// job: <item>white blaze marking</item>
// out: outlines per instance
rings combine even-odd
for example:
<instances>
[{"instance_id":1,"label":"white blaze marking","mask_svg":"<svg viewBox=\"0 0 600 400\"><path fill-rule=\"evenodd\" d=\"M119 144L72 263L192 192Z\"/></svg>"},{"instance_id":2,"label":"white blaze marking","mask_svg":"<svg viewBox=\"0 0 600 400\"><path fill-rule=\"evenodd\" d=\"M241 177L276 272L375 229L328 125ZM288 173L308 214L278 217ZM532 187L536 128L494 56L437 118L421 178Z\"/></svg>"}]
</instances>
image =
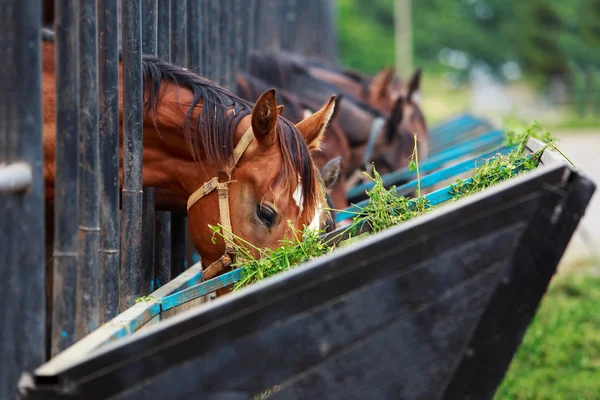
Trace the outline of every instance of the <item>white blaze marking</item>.
<instances>
[{"instance_id":1,"label":"white blaze marking","mask_svg":"<svg viewBox=\"0 0 600 400\"><path fill-rule=\"evenodd\" d=\"M313 114L310 110L306 109L304 109L304 119L305 119L313 115Z\"/></svg>"},{"instance_id":2,"label":"white blaze marking","mask_svg":"<svg viewBox=\"0 0 600 400\"><path fill-rule=\"evenodd\" d=\"M323 212L323 207L321 206L315 210L315 214L312 219L307 229L314 231L318 231L320 228L321 220L321 216ZM303 210L303 189L299 175L298 180L299 183L297 187L292 196L295 201L299 208L301 214Z\"/></svg>"},{"instance_id":3,"label":"white blaze marking","mask_svg":"<svg viewBox=\"0 0 600 400\"><path fill-rule=\"evenodd\" d=\"M296 204L299 208L301 213L303 209L303 189L301 184L299 184L293 194L293 199L295 200Z\"/></svg>"},{"instance_id":4,"label":"white blaze marking","mask_svg":"<svg viewBox=\"0 0 600 400\"><path fill-rule=\"evenodd\" d=\"M315 214L311 222L307 228L315 232L319 230L320 228L322 209L321 207L317 207L316 211L315 209Z\"/></svg>"}]
</instances>

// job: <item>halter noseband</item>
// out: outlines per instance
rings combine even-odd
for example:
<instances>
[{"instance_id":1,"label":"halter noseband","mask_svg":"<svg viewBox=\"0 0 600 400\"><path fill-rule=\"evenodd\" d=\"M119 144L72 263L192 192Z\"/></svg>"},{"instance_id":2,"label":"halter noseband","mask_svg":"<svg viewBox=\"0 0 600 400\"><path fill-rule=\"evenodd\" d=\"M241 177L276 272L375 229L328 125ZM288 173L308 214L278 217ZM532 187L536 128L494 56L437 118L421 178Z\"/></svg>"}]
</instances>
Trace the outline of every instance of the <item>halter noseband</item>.
<instances>
[{"instance_id":1,"label":"halter noseband","mask_svg":"<svg viewBox=\"0 0 600 400\"><path fill-rule=\"evenodd\" d=\"M371 127L367 144L363 158L363 164L367 172L371 172L371 166L370 162L375 146L377 138L378 138L384 124L386 123L386 119L380 116L375 118L371 126Z\"/></svg>"},{"instance_id":2,"label":"halter noseband","mask_svg":"<svg viewBox=\"0 0 600 400\"><path fill-rule=\"evenodd\" d=\"M252 127L249 127L245 132L240 140L234 149L233 154L227 166L217 173L217 176L206 182L189 196L187 203L187 207L188 213L192 206L202 198L216 189L218 193L218 200L221 226L223 226L223 234L225 238L225 252L219 259L208 266L202 273L204 280L209 279L215 276L224 268L231 265L234 256L236 252L232 242L233 240L229 207L229 193L228 184L233 182L231 176L233 170L248 147L254 138ZM218 181L220 173L227 177L227 181L223 182Z\"/></svg>"}]
</instances>

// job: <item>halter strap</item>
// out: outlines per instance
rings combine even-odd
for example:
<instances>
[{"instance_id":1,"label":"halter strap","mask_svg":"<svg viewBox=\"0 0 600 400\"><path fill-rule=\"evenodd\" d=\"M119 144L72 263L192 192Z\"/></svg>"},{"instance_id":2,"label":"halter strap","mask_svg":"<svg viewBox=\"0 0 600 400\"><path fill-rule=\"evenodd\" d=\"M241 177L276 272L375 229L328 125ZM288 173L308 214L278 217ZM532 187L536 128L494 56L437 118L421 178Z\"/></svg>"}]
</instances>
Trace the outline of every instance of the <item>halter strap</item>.
<instances>
[{"instance_id":1,"label":"halter strap","mask_svg":"<svg viewBox=\"0 0 600 400\"><path fill-rule=\"evenodd\" d=\"M223 234L225 238L225 252L219 259L208 266L202 273L204 280L209 279L215 276L224 268L232 264L235 249L232 243L233 240L229 204L229 191L228 184L236 181L231 181L231 173L254 138L254 134L250 126L244 134L234 149L233 154L227 166L225 166L221 172L225 174L228 180L225 182L220 182L218 176L213 177L190 195L187 202L187 211L203 197L207 195L216 189L218 194L218 199L220 222L224 229Z\"/></svg>"},{"instance_id":2,"label":"halter strap","mask_svg":"<svg viewBox=\"0 0 600 400\"><path fill-rule=\"evenodd\" d=\"M227 166L222 171L230 179L233 170L239 161L245 151L254 138L254 136L251 126L245 132L240 140L234 149L233 154ZM200 199L214 190L218 188L219 182L219 177L215 176L204 184L190 195L187 202L187 211Z\"/></svg>"},{"instance_id":3,"label":"halter strap","mask_svg":"<svg viewBox=\"0 0 600 400\"><path fill-rule=\"evenodd\" d=\"M369 171L371 158L373 153L376 141L379 135L382 130L382 128L386 121L386 119L380 116L375 118L371 126L367 146L363 155L363 164L368 172Z\"/></svg>"}]
</instances>

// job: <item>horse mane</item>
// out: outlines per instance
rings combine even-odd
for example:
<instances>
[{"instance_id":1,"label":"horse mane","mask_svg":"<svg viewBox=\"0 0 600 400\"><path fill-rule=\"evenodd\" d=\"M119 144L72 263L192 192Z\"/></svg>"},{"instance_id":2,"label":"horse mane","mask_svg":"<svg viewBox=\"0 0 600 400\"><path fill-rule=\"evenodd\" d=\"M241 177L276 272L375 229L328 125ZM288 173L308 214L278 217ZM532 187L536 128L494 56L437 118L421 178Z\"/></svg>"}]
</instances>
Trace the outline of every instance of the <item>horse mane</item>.
<instances>
[{"instance_id":1,"label":"horse mane","mask_svg":"<svg viewBox=\"0 0 600 400\"><path fill-rule=\"evenodd\" d=\"M276 86L276 99L278 104L284 105L284 109L283 113L287 119L295 123L299 122L300 120L304 119L304 108L308 108L314 111L315 108L306 104L294 95ZM238 95L249 101L256 98L266 91L273 87L273 86L260 79L243 72L238 73ZM240 86L240 78L244 82Z\"/></svg>"},{"instance_id":2,"label":"horse mane","mask_svg":"<svg viewBox=\"0 0 600 400\"><path fill-rule=\"evenodd\" d=\"M334 63L315 57L305 56L294 53L291 53L284 50L280 50L279 53L287 58L304 65L311 67L319 68L331 72L340 74L361 85L361 89L364 96L368 96L370 92L370 85L373 79L367 75L360 73L360 72L344 68Z\"/></svg>"},{"instance_id":3,"label":"horse mane","mask_svg":"<svg viewBox=\"0 0 600 400\"><path fill-rule=\"evenodd\" d=\"M145 55L142 59L142 69L146 95L145 110L155 115L162 95L161 88L164 82L169 82L192 91L193 98L186 114L184 129L186 142L198 160L203 153L208 161L220 167L226 165L233 153L233 138L236 126L242 118L252 113L253 103L242 99L231 92L217 85L209 80L186 69L174 65L156 57ZM293 123L282 117L278 117L277 124L278 141L282 157L283 166L280 173L273 184L273 187L282 186L289 190L294 188L292 184L299 185L298 176L301 181L304 201L303 208L312 214L319 205L315 193L324 193L310 154L303 137ZM194 118L195 106L202 106L202 112ZM232 113L226 114L230 108Z\"/></svg>"},{"instance_id":4,"label":"horse mane","mask_svg":"<svg viewBox=\"0 0 600 400\"><path fill-rule=\"evenodd\" d=\"M250 54L250 64L251 74L274 85L300 93L302 97L313 102L321 103L333 94L341 94L344 98L344 102L353 102L354 104L375 117L385 117L380 110L329 83L315 77L311 75L307 67L301 64L297 56L279 52L252 51Z\"/></svg>"}]
</instances>

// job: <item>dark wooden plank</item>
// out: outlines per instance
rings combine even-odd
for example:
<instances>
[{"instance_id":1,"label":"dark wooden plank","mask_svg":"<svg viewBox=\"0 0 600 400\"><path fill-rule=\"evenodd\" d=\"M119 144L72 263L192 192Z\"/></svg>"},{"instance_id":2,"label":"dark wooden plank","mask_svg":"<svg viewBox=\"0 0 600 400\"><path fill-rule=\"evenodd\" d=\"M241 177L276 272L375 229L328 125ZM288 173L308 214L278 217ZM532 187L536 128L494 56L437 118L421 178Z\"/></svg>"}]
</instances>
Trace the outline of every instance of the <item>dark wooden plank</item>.
<instances>
[{"instance_id":1,"label":"dark wooden plank","mask_svg":"<svg viewBox=\"0 0 600 400\"><path fill-rule=\"evenodd\" d=\"M256 0L255 25L254 33L255 35L253 48L259 49L265 51L273 50L274 51L280 49L280 31L278 22L279 16L278 10L281 2L278 0Z\"/></svg>"},{"instance_id":2,"label":"dark wooden plank","mask_svg":"<svg viewBox=\"0 0 600 400\"><path fill-rule=\"evenodd\" d=\"M171 11L171 7L170 0L157 0L157 56L164 60L170 60L170 33Z\"/></svg>"},{"instance_id":3,"label":"dark wooden plank","mask_svg":"<svg viewBox=\"0 0 600 400\"><path fill-rule=\"evenodd\" d=\"M221 8L219 18L219 45L218 50L220 57L220 71L219 84L229 90L234 90L235 86L235 82L232 75L232 54L235 50L233 39L235 28L233 24L233 0L220 0Z\"/></svg>"},{"instance_id":4,"label":"dark wooden plank","mask_svg":"<svg viewBox=\"0 0 600 400\"><path fill-rule=\"evenodd\" d=\"M77 281L76 339L81 339L99 326L99 287L100 283L99 258L100 243L99 164L99 114L97 16L97 0L89 0L80 4L80 115L79 119L80 125L79 135L80 149L79 172L78 171L80 207L79 214L79 253Z\"/></svg>"},{"instance_id":5,"label":"dark wooden plank","mask_svg":"<svg viewBox=\"0 0 600 400\"><path fill-rule=\"evenodd\" d=\"M142 219L143 217L142 226L143 231L142 238L142 264L140 265L141 271L141 294L146 295L154 291L155 287L154 273L155 241L155 208L156 190L152 187L143 187ZM156 0L143 0L142 5L142 53L157 56L157 44L158 5Z\"/></svg>"},{"instance_id":6,"label":"dark wooden plank","mask_svg":"<svg viewBox=\"0 0 600 400\"><path fill-rule=\"evenodd\" d=\"M172 63L183 67L187 65L186 26L186 0L171 1L171 26L170 45L171 49L170 60ZM187 225L187 217L184 215L172 213L171 218L171 277L175 277L185 270Z\"/></svg>"},{"instance_id":7,"label":"dark wooden plank","mask_svg":"<svg viewBox=\"0 0 600 400\"><path fill-rule=\"evenodd\" d=\"M142 53L156 56L157 54L158 39L157 35L158 15L158 4L156 0L142 0Z\"/></svg>"},{"instance_id":8,"label":"dark wooden plank","mask_svg":"<svg viewBox=\"0 0 600 400\"><path fill-rule=\"evenodd\" d=\"M477 327L469 347L448 384L443 397L447 399L466 398L492 398L506 371L532 319L563 254L595 190L595 184L588 179L579 175L573 174L568 187L563 191L549 191L543 200L542 206L534 216L529 228L525 231L513 258L511 267L506 273L501 285L497 287L482 319Z\"/></svg>"},{"instance_id":9,"label":"dark wooden plank","mask_svg":"<svg viewBox=\"0 0 600 400\"><path fill-rule=\"evenodd\" d=\"M75 326L77 278L79 205L77 167L79 151L78 139L79 123L79 23L79 8L77 3L58 1L55 5L55 16L56 93L57 97L56 112L56 172L55 185L58 189L55 194L54 203L54 236L52 292L52 324L51 357L73 344L76 338Z\"/></svg>"},{"instance_id":10,"label":"dark wooden plank","mask_svg":"<svg viewBox=\"0 0 600 400\"><path fill-rule=\"evenodd\" d=\"M155 280L154 285L155 289L160 288L171 280L171 248L170 235L171 217L169 212L157 212L155 218L156 218L155 227L155 247L156 251L154 261L154 274Z\"/></svg>"},{"instance_id":11,"label":"dark wooden plank","mask_svg":"<svg viewBox=\"0 0 600 400\"><path fill-rule=\"evenodd\" d=\"M98 20L99 100L100 114L99 127L101 134L99 139L100 153L99 163L100 234L100 294L100 323L104 323L115 317L119 311L120 235L119 234L120 218L119 210L120 206L119 141L119 73L118 8L117 0L98 0Z\"/></svg>"},{"instance_id":12,"label":"dark wooden plank","mask_svg":"<svg viewBox=\"0 0 600 400\"><path fill-rule=\"evenodd\" d=\"M45 278L44 235L45 229L44 206L44 184L42 142L41 33L41 3L36 0L9 0L2 3L0 14L0 83L0 164L20 162L26 163L31 167L32 181L27 191L0 195L0 278L2 285L0 292L0 370L0 399L15 398L17 382L23 370L33 368L45 359Z\"/></svg>"},{"instance_id":13,"label":"dark wooden plank","mask_svg":"<svg viewBox=\"0 0 600 400\"><path fill-rule=\"evenodd\" d=\"M174 278L186 270L186 260L187 236L188 238L187 229L187 216L181 214L173 213L171 215L171 235L170 239L171 245L171 277Z\"/></svg>"},{"instance_id":14,"label":"dark wooden plank","mask_svg":"<svg viewBox=\"0 0 600 400\"><path fill-rule=\"evenodd\" d=\"M201 73L202 69L202 62L201 58L202 50L201 13L202 9L202 1L194 1L192 0L187 2L187 9L186 16L187 20L186 37L187 68L196 73Z\"/></svg>"},{"instance_id":15,"label":"dark wooden plank","mask_svg":"<svg viewBox=\"0 0 600 400\"><path fill-rule=\"evenodd\" d=\"M204 7L206 18L206 28L205 41L203 44L204 57L206 57L205 69L203 73L207 78L218 83L222 74L220 60L220 37L219 32L221 9L221 0L205 0Z\"/></svg>"},{"instance_id":16,"label":"dark wooden plank","mask_svg":"<svg viewBox=\"0 0 600 400\"><path fill-rule=\"evenodd\" d=\"M156 217L155 232L155 245L154 274L155 278L154 287L158 288L170 281L171 277L171 213L167 211L157 211L155 217ZM157 56L165 60L170 60L170 37L171 7L170 0L157 0Z\"/></svg>"},{"instance_id":17,"label":"dark wooden plank","mask_svg":"<svg viewBox=\"0 0 600 400\"><path fill-rule=\"evenodd\" d=\"M171 63L182 67L186 66L186 0L175 0L171 2L171 23L170 30L171 34L170 39L170 49Z\"/></svg>"},{"instance_id":18,"label":"dark wooden plank","mask_svg":"<svg viewBox=\"0 0 600 400\"><path fill-rule=\"evenodd\" d=\"M241 49L237 48L240 53L240 71L248 72L249 64L249 59L248 55L250 50L255 48L255 32L257 28L255 24L256 20L256 14L259 12L258 5L259 0L236 0L243 8L246 7L245 12L240 18L241 28L240 27L241 36Z\"/></svg>"},{"instance_id":19,"label":"dark wooden plank","mask_svg":"<svg viewBox=\"0 0 600 400\"><path fill-rule=\"evenodd\" d=\"M140 294L140 268L142 264L142 207L143 199L142 176L143 125L143 91L141 62L142 52L141 21L142 9L140 0L128 0L122 4L123 68L123 114L128 117L124 119L123 128L123 183L122 198L123 218L121 226L121 237L128 239L122 241L121 258L121 276L120 311L122 312L133 305L135 300Z\"/></svg>"},{"instance_id":20,"label":"dark wooden plank","mask_svg":"<svg viewBox=\"0 0 600 400\"><path fill-rule=\"evenodd\" d=\"M236 85L236 78L238 73L243 69L245 69L248 49L246 43L246 41L249 36L249 25L253 18L253 13L254 11L252 2L241 0L232 0L232 14L233 40L230 53L232 57L232 74L230 79L233 85ZM235 86L230 89L235 91Z\"/></svg>"},{"instance_id":21,"label":"dark wooden plank","mask_svg":"<svg viewBox=\"0 0 600 400\"><path fill-rule=\"evenodd\" d=\"M156 289L154 276L155 266L155 232L156 214L154 206L155 200L155 192L154 188L144 188L143 200L142 233L142 262L140 266L141 274L141 283L140 294L146 295L152 292ZM161 250L159 255L163 254Z\"/></svg>"}]
</instances>

